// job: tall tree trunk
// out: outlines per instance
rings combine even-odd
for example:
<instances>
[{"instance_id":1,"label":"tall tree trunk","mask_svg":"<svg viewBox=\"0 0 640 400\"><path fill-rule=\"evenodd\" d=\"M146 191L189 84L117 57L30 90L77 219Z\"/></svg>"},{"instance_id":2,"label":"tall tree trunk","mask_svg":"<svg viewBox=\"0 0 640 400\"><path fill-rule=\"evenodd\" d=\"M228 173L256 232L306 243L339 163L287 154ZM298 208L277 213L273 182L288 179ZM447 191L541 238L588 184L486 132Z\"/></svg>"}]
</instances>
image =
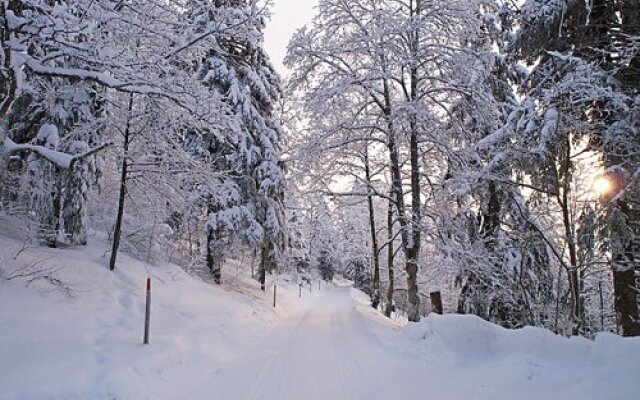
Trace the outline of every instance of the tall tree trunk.
<instances>
[{"instance_id":1,"label":"tall tree trunk","mask_svg":"<svg viewBox=\"0 0 640 400\"><path fill-rule=\"evenodd\" d=\"M577 36L580 44L586 49L581 56L600 66L613 74L625 93L632 98L637 96L640 86L640 53L633 54L630 60L620 62L625 52L619 49L631 49L635 46L634 39L640 32L640 0L622 0L615 2L608 0L595 0L590 3L589 23L586 27L584 34ZM614 284L614 303L619 325L622 329L622 334L626 336L640 336L640 328L637 321L639 312L637 303L638 289L634 274L639 268L636 260L640 259L640 246L631 239L627 245L612 249L612 269ZM602 143L602 137L596 137L595 142L599 144L604 157L605 168L623 168L633 174L638 165L638 159L634 155L632 150L638 143L617 143L607 146ZM610 212L620 212L626 221L626 225L637 238L640 233L640 211L631 209L623 197L612 205ZM609 126L615 122L616 117L611 115L604 102L595 104L595 109L603 108L599 117L604 125ZM628 233L610 226L610 235L624 237ZM575 278L571 278L572 286L576 285Z\"/></svg>"},{"instance_id":2,"label":"tall tree trunk","mask_svg":"<svg viewBox=\"0 0 640 400\"><path fill-rule=\"evenodd\" d=\"M573 334L577 335L584 329L584 313L582 305L581 293L580 274L578 267L577 247L575 229L575 225L571 217L569 201L571 189L571 146L570 139L566 139L564 145L565 149L565 153L560 161L561 165L561 170L559 175L556 173L558 184L558 201L561 208L565 234L565 240L568 248L570 265L568 272L568 277L571 294L571 299L573 327Z\"/></svg>"},{"instance_id":3,"label":"tall tree trunk","mask_svg":"<svg viewBox=\"0 0 640 400\"><path fill-rule=\"evenodd\" d=\"M640 33L640 0L619 0L619 9L621 21L620 27L615 27L621 32L620 39L624 47L633 48L637 46L637 43L634 43ZM636 53L626 65L617 72L617 78L620 79L627 90L631 94L637 94L640 89L640 53Z\"/></svg>"},{"instance_id":4,"label":"tall tree trunk","mask_svg":"<svg viewBox=\"0 0 640 400\"><path fill-rule=\"evenodd\" d=\"M636 272L638 269L638 244L635 242L638 240L638 226L633 226L628 218L627 222L630 226L636 237L631 239L622 251L616 251L613 256L614 302L616 312L623 336L640 336L640 325L638 305L638 293L636 277ZM618 199L617 204L621 213L626 216L635 216L635 221L638 221L638 210L634 213L626 202Z\"/></svg>"},{"instance_id":5,"label":"tall tree trunk","mask_svg":"<svg viewBox=\"0 0 640 400\"><path fill-rule=\"evenodd\" d=\"M261 286L261 290L264 291L266 290L266 277L267 265L270 256L269 251L270 251L268 242L264 241L266 242L262 244L261 252L261 256L259 270L259 281Z\"/></svg>"},{"instance_id":6,"label":"tall tree trunk","mask_svg":"<svg viewBox=\"0 0 640 400\"><path fill-rule=\"evenodd\" d=\"M12 11L17 16L21 16L21 10L16 2L3 2L0 6L0 30L2 50L3 54L2 58L3 62L0 78L0 120L4 120L17 96L18 86L18 80L15 75L15 71L12 65L12 53L7 44L11 39L13 31L9 25L9 20L6 15L8 10ZM0 125L0 128L5 128L4 126Z\"/></svg>"},{"instance_id":7,"label":"tall tree trunk","mask_svg":"<svg viewBox=\"0 0 640 400\"><path fill-rule=\"evenodd\" d=\"M407 273L408 296L409 308L407 312L407 317L410 322L418 322L420 319L420 301L417 284L418 264L418 249L415 247L410 247L405 253L407 257L405 269Z\"/></svg>"},{"instance_id":8,"label":"tall tree trunk","mask_svg":"<svg viewBox=\"0 0 640 400\"><path fill-rule=\"evenodd\" d=\"M86 183L81 176L77 175L82 167L77 164L68 171L63 171L61 176L66 185L64 189L65 193L62 206L62 218L64 229L64 233L72 245L87 245L86 212L87 192Z\"/></svg>"},{"instance_id":9,"label":"tall tree trunk","mask_svg":"<svg viewBox=\"0 0 640 400\"><path fill-rule=\"evenodd\" d=\"M371 186L372 184L369 160L368 145L366 145L365 152L365 177L367 184L367 196L369 216L369 221L372 247L373 269L372 291L371 304L374 309L377 309L380 303L381 296L380 293L380 280L379 257L379 250L376 230L374 206L373 203L373 196Z\"/></svg>"},{"instance_id":10,"label":"tall tree trunk","mask_svg":"<svg viewBox=\"0 0 640 400\"><path fill-rule=\"evenodd\" d=\"M482 274L479 274L475 273L469 273L465 280L461 279L460 282L463 282L458 300L457 313L464 314L473 309L473 313L485 319L495 318L500 321L504 321L504 317L505 312L499 300L495 299L487 301L488 297L486 296L493 288L482 278ZM496 248L498 241L498 235L501 225L501 202L498 193L498 189L494 181L489 180L487 184L488 200L485 207L482 210L479 229L479 235L483 240L484 246L490 254L496 254ZM494 261L492 267L499 272L503 269L500 261Z\"/></svg>"},{"instance_id":11,"label":"tall tree trunk","mask_svg":"<svg viewBox=\"0 0 640 400\"><path fill-rule=\"evenodd\" d=\"M18 3L14 1L10 2L5 1L0 4L0 43L2 54L0 58L2 61L0 68L0 154L4 153L5 147L5 137L9 136L8 127L8 116L12 107L18 96L18 79L13 64L13 54L8 45L14 35L14 31L10 26L9 18L7 18L7 12L11 11L15 16L20 17L22 12ZM20 179L20 173L9 171L10 161L10 157L1 157L5 164L0 166L0 194L2 197L0 205L0 210L7 201L10 202L15 201L18 197L18 187ZM38 232L39 240L43 240L42 231ZM9 181L14 181L16 185L8 185ZM44 244L48 244L49 241L45 239ZM55 240L53 247L55 247Z\"/></svg>"},{"instance_id":12,"label":"tall tree trunk","mask_svg":"<svg viewBox=\"0 0 640 400\"><path fill-rule=\"evenodd\" d=\"M131 132L131 115L133 108L133 93L129 93L128 110L128 116L124 133L124 138L123 149L124 151L121 168L121 172L119 198L116 222L113 235L113 240L109 268L112 272L115 269L116 265L117 256L120 244L122 229L122 225L126 194L127 188L129 147Z\"/></svg>"},{"instance_id":13,"label":"tall tree trunk","mask_svg":"<svg viewBox=\"0 0 640 400\"><path fill-rule=\"evenodd\" d=\"M411 209L410 242L405 253L407 257L406 264L409 305L408 316L409 321L420 321L420 301L417 282L418 274L418 259L420 254L421 238L420 224L421 220L421 203L420 170L417 117L416 117L419 100L419 84L418 61L419 31L416 29L411 31L411 47L412 63L410 67L410 102L416 108L410 117L410 139L411 197ZM421 0L415 0L415 7L411 12L412 19L421 17Z\"/></svg>"},{"instance_id":14,"label":"tall tree trunk","mask_svg":"<svg viewBox=\"0 0 640 400\"><path fill-rule=\"evenodd\" d=\"M387 300L384 313L389 318L394 310L393 298L394 292L394 257L393 234L393 201L388 201L387 222L387 256L388 276L389 280L387 292Z\"/></svg>"},{"instance_id":15,"label":"tall tree trunk","mask_svg":"<svg viewBox=\"0 0 640 400\"><path fill-rule=\"evenodd\" d=\"M633 235L623 249L619 249L612 255L613 261L612 267L614 282L614 301L619 324L624 336L640 336L640 328L638 304L638 286L635 276L640 270L639 262L640 258L640 210L637 205L629 202L625 199L621 199L617 201L618 210L624 215L626 223ZM623 0L619 3L620 11L622 39L626 46L633 46L632 39L640 34L640 0ZM632 96L637 95L640 90L640 54L636 54L624 68L620 68L617 76L623 84L627 93ZM634 168L638 167L636 158L631 155L626 157L614 153L605 155L605 163L607 167L623 165L633 161L635 165L630 165L626 168L633 173ZM640 145L640 138L636 135L632 148Z\"/></svg>"},{"instance_id":16,"label":"tall tree trunk","mask_svg":"<svg viewBox=\"0 0 640 400\"><path fill-rule=\"evenodd\" d=\"M640 336L640 323L638 323L637 293L634 289L636 283L635 270L631 269L627 270L620 270L615 266L613 271L614 287L614 299L616 312L622 332L622 336Z\"/></svg>"},{"instance_id":17,"label":"tall tree trunk","mask_svg":"<svg viewBox=\"0 0 640 400\"><path fill-rule=\"evenodd\" d=\"M220 250L217 246L217 233L210 227L207 228L206 245L206 263L215 284L221 284L221 275L222 255ZM208 211L211 213L211 210Z\"/></svg>"},{"instance_id":18,"label":"tall tree trunk","mask_svg":"<svg viewBox=\"0 0 640 400\"><path fill-rule=\"evenodd\" d=\"M207 231L207 245L206 260L207 266L211 274L215 284L221 284L221 261L218 254L213 250L216 245L215 234L213 230L209 229Z\"/></svg>"},{"instance_id":19,"label":"tall tree trunk","mask_svg":"<svg viewBox=\"0 0 640 400\"><path fill-rule=\"evenodd\" d=\"M51 248L56 248L59 230L61 195L60 180L59 175L61 172L58 168L43 161L40 166L44 171L45 182L40 182L40 189L43 193L39 197L35 205L35 211L38 221L38 239L40 243Z\"/></svg>"},{"instance_id":20,"label":"tall tree trunk","mask_svg":"<svg viewBox=\"0 0 640 400\"><path fill-rule=\"evenodd\" d=\"M614 283L614 304L619 326L622 327L622 336L640 336L640 328L638 302L638 294L639 290L635 276L640 270L640 225L640 209L630 206L623 194L623 198L616 200L610 211L612 213L619 212L624 220L624 224L615 224L618 226L622 225L626 228L611 229L610 235L619 237L623 244L612 249L612 271ZM607 167L619 166L623 164L617 155L604 160ZM630 234L631 238L624 238Z\"/></svg>"},{"instance_id":21,"label":"tall tree trunk","mask_svg":"<svg viewBox=\"0 0 640 400\"><path fill-rule=\"evenodd\" d=\"M415 242L415 235L416 229L413 229L407 218L406 211L398 145L396 141L396 134L391 111L391 100L388 80L383 81L384 98L385 104L383 111L387 125L388 133L388 145L390 160L391 178L398 216L401 227L401 238L402 246L405 256L405 270L407 273L408 295L409 309L407 310L409 321L416 322L420 320L419 311L420 300L417 293L417 252L418 246Z\"/></svg>"}]
</instances>

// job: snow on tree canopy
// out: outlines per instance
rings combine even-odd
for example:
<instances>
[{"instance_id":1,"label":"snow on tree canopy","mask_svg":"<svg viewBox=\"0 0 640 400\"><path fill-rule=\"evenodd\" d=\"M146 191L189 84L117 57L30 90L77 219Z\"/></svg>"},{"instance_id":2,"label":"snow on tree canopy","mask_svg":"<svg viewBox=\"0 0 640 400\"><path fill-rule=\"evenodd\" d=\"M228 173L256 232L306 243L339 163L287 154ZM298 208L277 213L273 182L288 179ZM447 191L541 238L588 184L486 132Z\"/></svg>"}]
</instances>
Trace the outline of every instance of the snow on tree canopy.
<instances>
[{"instance_id":1,"label":"snow on tree canopy","mask_svg":"<svg viewBox=\"0 0 640 400\"><path fill-rule=\"evenodd\" d=\"M43 124L39 130L35 140L37 144L41 145L53 150L57 149L59 144L60 140L58 129L55 125L51 124Z\"/></svg>"}]
</instances>

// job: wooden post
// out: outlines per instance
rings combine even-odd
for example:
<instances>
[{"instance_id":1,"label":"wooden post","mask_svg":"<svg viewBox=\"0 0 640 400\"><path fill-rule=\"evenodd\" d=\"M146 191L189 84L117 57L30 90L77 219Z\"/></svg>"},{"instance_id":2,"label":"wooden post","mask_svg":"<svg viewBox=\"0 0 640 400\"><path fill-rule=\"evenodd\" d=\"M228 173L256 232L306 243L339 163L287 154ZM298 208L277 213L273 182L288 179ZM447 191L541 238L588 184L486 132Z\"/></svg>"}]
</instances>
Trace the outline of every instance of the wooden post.
<instances>
[{"instance_id":1,"label":"wooden post","mask_svg":"<svg viewBox=\"0 0 640 400\"><path fill-rule=\"evenodd\" d=\"M319 280L318 283L318 289L320 292L321 288L321 280Z\"/></svg>"},{"instance_id":2,"label":"wooden post","mask_svg":"<svg viewBox=\"0 0 640 400\"><path fill-rule=\"evenodd\" d=\"M151 279L147 277L146 294L146 299L145 318L144 335L143 344L149 344L149 339L150 317L150 313L151 291Z\"/></svg>"},{"instance_id":3,"label":"wooden post","mask_svg":"<svg viewBox=\"0 0 640 400\"><path fill-rule=\"evenodd\" d=\"M311 294L312 292L312 284L310 279L309 284L309 290Z\"/></svg>"},{"instance_id":4,"label":"wooden post","mask_svg":"<svg viewBox=\"0 0 640 400\"><path fill-rule=\"evenodd\" d=\"M301 294L302 284L301 282L299 285L299 296L301 299Z\"/></svg>"},{"instance_id":5,"label":"wooden post","mask_svg":"<svg viewBox=\"0 0 640 400\"><path fill-rule=\"evenodd\" d=\"M273 302L273 306L275 309L276 305L276 301L277 289L277 285L274 285Z\"/></svg>"},{"instance_id":6,"label":"wooden post","mask_svg":"<svg viewBox=\"0 0 640 400\"><path fill-rule=\"evenodd\" d=\"M442 303L441 294L440 290L435 292L430 292L431 308L432 312L434 312L438 314L443 314L443 308Z\"/></svg>"}]
</instances>

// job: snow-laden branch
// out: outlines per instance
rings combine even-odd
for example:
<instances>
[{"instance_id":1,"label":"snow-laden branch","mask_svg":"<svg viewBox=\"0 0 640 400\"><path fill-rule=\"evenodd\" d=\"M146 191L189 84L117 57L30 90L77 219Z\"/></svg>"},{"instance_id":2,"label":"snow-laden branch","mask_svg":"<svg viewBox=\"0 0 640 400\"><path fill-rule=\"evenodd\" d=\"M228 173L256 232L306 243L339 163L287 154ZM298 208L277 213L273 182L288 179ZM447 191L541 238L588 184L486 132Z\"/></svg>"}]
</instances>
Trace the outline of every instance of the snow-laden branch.
<instances>
[{"instance_id":1,"label":"snow-laden branch","mask_svg":"<svg viewBox=\"0 0 640 400\"><path fill-rule=\"evenodd\" d=\"M160 86L141 83L127 82L114 77L110 73L93 71L79 68L58 67L46 66L37 60L32 58L24 60L24 66L39 75L64 78L91 81L112 89L127 93L132 93L146 95L156 95L170 100L182 108L189 109L189 105L183 99L168 91L164 90Z\"/></svg>"},{"instance_id":2,"label":"snow-laden branch","mask_svg":"<svg viewBox=\"0 0 640 400\"><path fill-rule=\"evenodd\" d=\"M5 156L5 157L21 151L30 151L38 154L61 169L72 169L77 162L87 158L108 147L112 144L110 143L105 143L80 154L73 155L66 153L50 149L46 147L32 144L18 144L7 138L0 139L0 155Z\"/></svg>"}]
</instances>

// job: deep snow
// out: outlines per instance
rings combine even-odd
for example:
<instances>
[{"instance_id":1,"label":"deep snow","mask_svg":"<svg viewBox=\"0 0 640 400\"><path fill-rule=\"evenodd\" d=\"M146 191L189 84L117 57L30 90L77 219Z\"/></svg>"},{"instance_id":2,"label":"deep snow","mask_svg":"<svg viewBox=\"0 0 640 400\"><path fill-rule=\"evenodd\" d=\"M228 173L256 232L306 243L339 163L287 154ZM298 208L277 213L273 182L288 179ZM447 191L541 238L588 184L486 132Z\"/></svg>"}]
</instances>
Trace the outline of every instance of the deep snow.
<instances>
[{"instance_id":1,"label":"deep snow","mask_svg":"<svg viewBox=\"0 0 640 400\"><path fill-rule=\"evenodd\" d=\"M230 285L215 287L183 272L178 266L166 265L149 267L124 255L115 273L106 270L105 243L63 250L27 249L14 261L13 256L22 244L0 235L0 264L5 275L17 266L40 260L39 264L60 269L55 275L71 285L73 298L40 281L25 287L25 280L0 281L0 399L331 399L516 399L629 400L639 398L640 340L601 334L593 341L580 338L566 339L536 327L511 332L470 316L431 316L419 323L402 327L368 307L365 295L344 285L324 286L319 293L315 282L312 295L306 287L300 300L297 288L280 281L277 310L271 308L272 292L261 293L253 281L237 278ZM144 298L144 283L148 273L153 279L153 299L150 346L142 345Z\"/></svg>"}]
</instances>

